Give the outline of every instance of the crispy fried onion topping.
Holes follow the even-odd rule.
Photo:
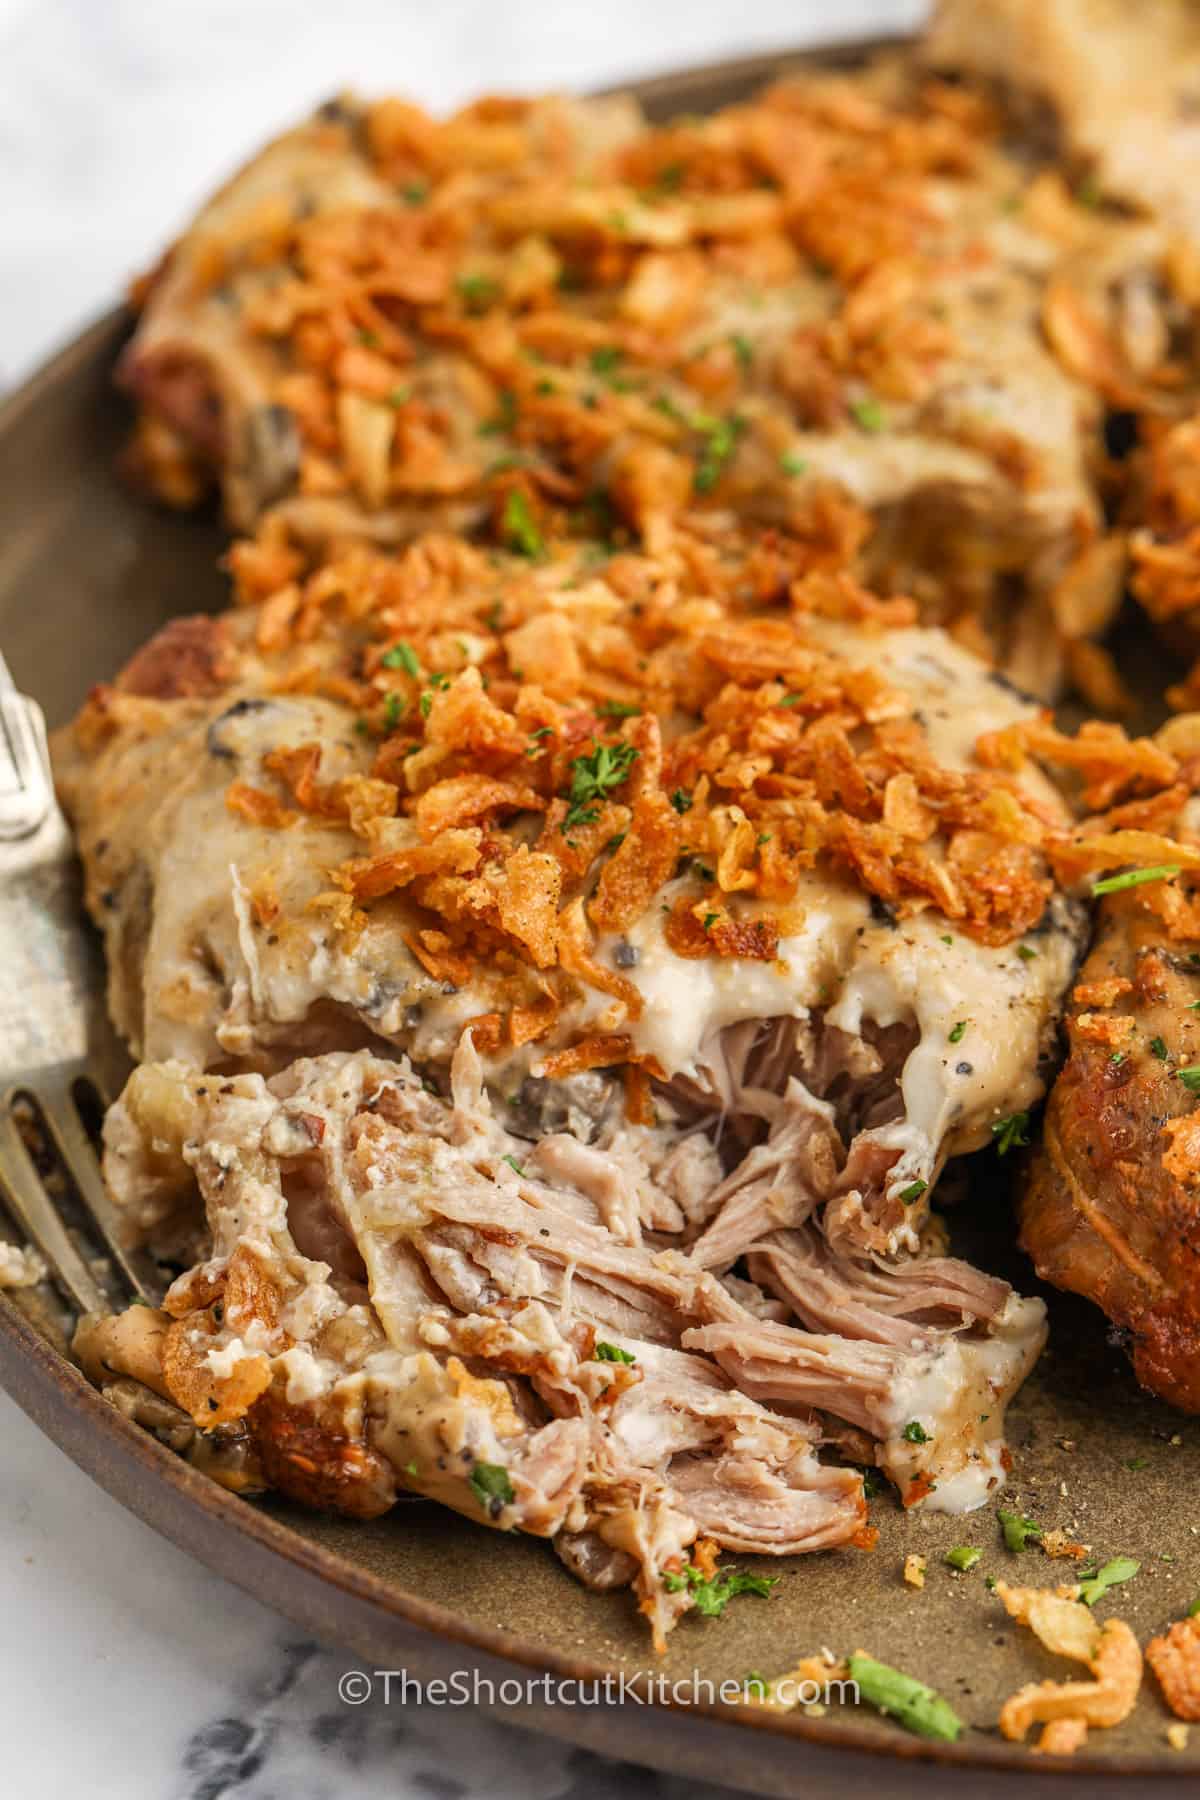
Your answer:
[[[545,542],[536,566],[433,533],[390,557],[358,546],[309,568],[274,522],[232,554],[242,612],[256,638],[245,654],[259,682],[262,647],[253,620],[286,588],[291,632],[262,662],[270,687],[317,694],[352,707],[373,759],[364,773],[340,746],[281,745],[263,758],[260,779],[233,783],[227,803],[254,824],[288,830],[303,818],[346,825],[364,851],[341,862],[321,903],[346,931],[360,930],[369,908],[404,895],[406,941],[432,975],[461,985],[476,959],[540,973],[536,1015],[500,1023],[523,1038],[543,1035],[579,980],[613,996],[598,1036],[610,1040],[639,1009],[637,990],[601,951],[669,893],[662,933],[677,956],[771,961],[802,920],[798,889],[815,867],[855,883],[900,918],[933,907],[979,943],[1002,946],[1037,924],[1056,885],[1083,888],[1099,872],[1146,864],[1200,868],[1200,849],[1171,835],[1200,773],[1200,721],[1177,720],[1159,739],[1132,739],[1117,725],[1092,722],[1071,737],[1036,715],[978,739],[976,767],[947,767],[933,751],[918,703],[883,672],[831,649],[812,620],[841,620],[877,637],[911,615],[886,615],[848,573],[819,567],[810,549],[788,538],[697,537],[665,558],[619,553],[597,575],[578,542]],[[1181,885],[1138,888],[1138,901],[1161,910],[1169,931],[1189,929],[1194,905]],[[1033,764],[1045,766],[1077,794],[1079,822],[1054,801]]]
[[[1131,1628],[1119,1618],[1100,1623],[1078,1597],[1078,1588],[1065,1585],[1055,1590],[1017,1587],[999,1581],[995,1589],[1010,1616],[1029,1627],[1048,1650],[1088,1665],[1093,1680],[1027,1683],[1005,1702],[998,1720],[1002,1734],[1012,1740],[1023,1740],[1034,1722],[1044,1726],[1037,1748],[1043,1753],[1068,1754],[1084,1744],[1089,1726],[1110,1727],[1122,1722],[1134,1709],[1142,1678],[1142,1654]]]
[[[1200,1618],[1189,1617],[1172,1624],[1165,1633],[1150,1640],[1145,1653],[1146,1659],[1161,1688],[1165,1701],[1177,1717],[1189,1721],[1200,1721]]]

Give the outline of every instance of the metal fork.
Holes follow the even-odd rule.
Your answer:
[[[128,1065],[104,1014],[104,970],[95,937],[82,914],[78,873],[68,829],[54,798],[43,715],[35,702],[19,694],[0,656],[0,957],[5,979],[0,995],[0,1203],[46,1262],[59,1285],[80,1314],[111,1314],[115,1301],[85,1251],[86,1238],[66,1224],[29,1147],[30,1128],[46,1163],[55,1165],[83,1207],[87,1223],[119,1286],[155,1305],[163,1286],[147,1254],[125,1243],[120,1217],[105,1189],[87,1120],[88,1099],[94,1111],[107,1105]]]

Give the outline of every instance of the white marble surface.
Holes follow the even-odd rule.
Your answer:
[[[342,0],[320,7],[291,0],[0,0],[0,383],[17,378],[104,305],[154,256],[202,196],[267,135],[339,89],[406,91],[430,106],[446,107],[487,89],[580,88],[741,54],[910,26],[926,12],[921,0],[688,0],[421,0]]]
[[[512,1728],[467,1710],[369,1702],[350,1706],[338,1697],[338,1677],[357,1666],[351,1657],[308,1641],[285,1621],[195,1563],[119,1507],[47,1442],[8,1398],[0,1394],[0,1728],[5,1762],[0,1792],[24,1800],[282,1800],[604,1800],[619,1792],[625,1800],[721,1800],[724,1790],[660,1778]]]
[[[266,133],[340,87],[403,89],[438,107],[482,89],[586,85],[723,56],[909,24],[924,9],[914,0],[756,0],[737,8],[701,0],[612,0],[582,7],[549,0],[342,0],[321,8],[285,0],[0,0],[0,386],[20,377],[115,297],[130,274],[146,264],[207,188]],[[193,1563],[107,1499],[0,1395],[0,1706],[7,1794],[102,1800],[315,1800],[427,1795],[432,1800],[597,1800],[612,1795],[680,1800],[699,1791],[531,1737],[465,1712],[341,1705],[335,1686],[348,1658],[300,1640],[288,1625]]]

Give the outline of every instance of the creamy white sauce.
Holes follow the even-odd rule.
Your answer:
[[[803,924],[780,942],[775,961],[678,957],[662,935],[666,913],[690,879],[672,883],[626,935],[638,962],[625,970],[645,1001],[641,1017],[626,1026],[638,1052],[654,1056],[668,1075],[697,1076],[705,1044],[724,1028],[742,1021],[782,1016],[803,1020],[820,1007],[829,1023],[855,1037],[867,1026],[912,1025],[919,1038],[902,1071],[903,1118],[869,1135],[900,1154],[889,1179],[893,1189],[919,1180],[931,1185],[945,1157],[982,1146],[997,1120],[1035,1104],[1045,1087],[1038,1066],[1074,967],[1082,925],[1075,908],[1056,898],[1037,933],[997,948],[980,944],[933,908],[896,923],[873,915],[868,896],[850,876],[825,868],[803,876],[794,904]],[[860,664],[874,659],[894,685],[914,697],[935,755],[949,768],[976,767],[973,750],[978,735],[1031,715],[1034,709],[938,631],[913,629],[870,635],[818,622],[813,634]],[[1061,804],[1043,776],[1032,768],[1023,779],[1040,800]],[[740,918],[770,911],[768,907],[733,896],[729,907]],[[617,941],[609,937],[600,944],[601,959],[616,965]]]
[[[636,967],[622,971],[636,984],[645,1006],[639,1019],[627,1025],[638,1051],[655,1057],[668,1075],[694,1075],[703,1045],[717,1031],[742,1021],[784,1015],[805,1016],[809,1010],[832,997],[854,955],[857,936],[871,916],[867,896],[855,883],[832,872],[803,875],[794,905],[805,914],[801,929],[780,942],[778,958],[771,962],[715,957],[684,959],[668,948],[663,935],[664,911],[651,907],[628,932],[627,941],[639,953]],[[685,878],[664,888],[660,901],[667,909],[694,884]],[[615,963],[616,939],[601,940],[601,959]],[[742,905],[740,917],[768,909]]]
[[[1031,1106],[1045,1087],[1037,1068],[1058,1002],[1073,972],[1077,945],[1073,912],[1061,907],[1048,929],[1020,942],[1031,955],[1022,959],[1016,943],[994,948],[969,940],[940,914],[924,913],[893,927],[872,925],[860,941],[857,955],[827,1016],[829,1022],[855,1035],[868,1020],[882,1028],[897,1023],[914,1023],[920,1035],[901,1072],[904,1119],[878,1133],[879,1140],[904,1152],[893,1173],[893,1184],[932,1179],[937,1158],[981,1147],[998,1119]]]
[[[981,454],[916,433],[893,428],[876,436],[859,431],[836,435],[814,432],[797,433],[787,451],[806,465],[804,479],[836,483],[862,505],[875,510],[900,500],[922,486],[945,482],[978,489],[996,483],[995,467]]]
[[[920,1476],[930,1477],[933,1485],[917,1503],[926,1511],[957,1513],[973,1510],[984,1504],[1006,1477],[1003,1466],[1005,1403],[1031,1368],[1046,1338],[1045,1308],[1042,1300],[1011,1295],[989,1336],[945,1337],[892,1386],[888,1403],[879,1413],[880,1462],[904,1495]],[[904,1436],[916,1428],[925,1434],[925,1442]]]
[[[890,1129],[887,1145],[902,1152],[895,1179],[929,1181],[946,1152],[980,1144],[997,1116],[1027,1107],[1040,1091],[1036,1068],[1041,1040],[1069,977],[1072,953],[1070,917],[1038,938],[1033,959],[977,945],[930,910],[895,927],[873,915],[867,896],[850,874],[824,867],[803,876],[791,916],[796,921],[773,961],[676,957],[663,939],[664,913],[690,879],[669,884],[627,934],[637,963],[617,963],[615,939],[601,940],[598,956],[636,983],[644,1001],[639,1019],[630,1022],[611,997],[590,989],[563,1013],[555,1038],[491,1062],[488,1079],[510,1093],[541,1055],[582,1028],[628,1030],[638,1051],[654,1057],[667,1075],[692,1074],[716,1034],[739,1021],[788,1015],[802,1021],[820,1007],[846,1032],[907,1021],[921,1037],[903,1072],[905,1120]],[[446,1062],[467,1019],[489,1009],[486,971],[461,990],[448,990],[419,966],[405,945],[403,896],[379,909],[360,938],[345,938],[311,901],[330,886],[330,870],[362,848],[341,826],[302,818],[283,832],[260,829],[228,811],[224,790],[233,775],[257,779],[263,749],[318,740],[326,747],[326,777],[365,768],[370,750],[346,731],[342,709],[307,697],[283,697],[222,716],[215,730],[226,754],[186,765],[166,820],[152,820],[160,850],[145,974],[145,1055],[202,1064],[290,1035],[322,1000],[355,1013],[382,1038],[406,1044],[418,1061]],[[875,666],[914,703],[936,756],[949,767],[970,768],[976,735],[1029,715],[1031,707],[936,629],[879,631],[813,620],[813,639],[854,666]],[[261,884],[277,893],[282,913],[274,927],[256,919],[252,897]],[[1041,799],[1054,799],[1050,786],[1032,770],[1027,778]],[[734,895],[734,915],[769,910]]]
[[[0,1289],[13,1289],[35,1286],[48,1277],[47,1266],[38,1252],[31,1248],[23,1248],[6,1241],[0,1241]]]
[[[287,1377],[286,1398],[289,1405],[299,1405],[312,1402],[322,1397],[332,1387],[334,1375],[333,1365],[326,1372],[307,1344],[297,1344],[288,1349],[278,1360],[278,1365],[284,1369]]]
[[[227,1380],[232,1376],[238,1363],[255,1358],[259,1353],[251,1349],[241,1336],[235,1336],[223,1345],[211,1349],[206,1353],[205,1360],[208,1368],[218,1379]]]

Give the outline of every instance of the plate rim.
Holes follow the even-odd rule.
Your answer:
[[[270,1578],[289,1569],[372,1611],[389,1631],[405,1627],[416,1655],[447,1647],[478,1652],[516,1676],[532,1672],[591,1683],[614,1673],[614,1665],[569,1654],[505,1628],[473,1622],[348,1561],[202,1474],[115,1408],[43,1337],[8,1296],[0,1292],[0,1385],[40,1430],[111,1497],[183,1550],[266,1605],[356,1654],[355,1632],[331,1614],[328,1629],[312,1626],[307,1607],[294,1612]],[[733,1742],[751,1732],[783,1744],[833,1753],[847,1762],[869,1760],[870,1773],[886,1773],[899,1764],[966,1774],[1009,1775],[1057,1768],[1063,1776],[1195,1778],[1194,1765],[1141,1755],[1075,1756],[1067,1763],[1041,1759],[1033,1766],[1028,1748],[977,1737],[949,1745],[897,1732],[882,1737],[876,1727],[717,1702],[685,1703],[669,1699],[653,1699],[639,1715],[718,1725]],[[220,1546],[233,1537],[246,1552],[234,1568],[220,1558]],[[135,1503],[131,1491],[139,1477],[145,1481],[145,1504]]]

